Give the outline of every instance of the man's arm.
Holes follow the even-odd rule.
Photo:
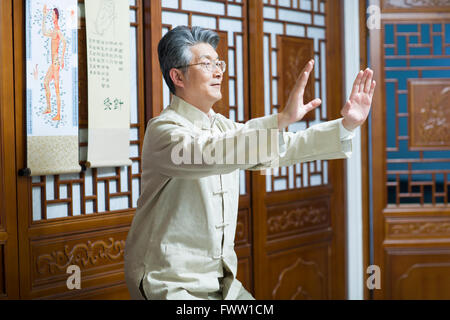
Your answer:
[[[250,120],[243,124],[239,124],[235,128],[222,133],[214,133],[198,131],[181,125],[172,120],[166,119],[158,119],[149,123],[144,140],[143,162],[150,163],[153,169],[167,176],[188,179],[195,179],[213,175],[230,173],[238,169],[247,169],[261,163],[269,162],[279,157],[278,145],[280,132],[277,127],[277,114]]]
[[[279,143],[280,157],[265,163],[262,163],[248,169],[249,170],[258,170],[289,166],[298,163],[320,160],[342,159],[350,156],[352,151],[352,145],[351,136],[342,132],[341,125],[342,118],[317,124],[307,129],[296,132],[282,132]]]
[[[144,142],[144,152],[143,157],[161,173],[168,176],[194,179],[211,175],[226,174],[238,169],[259,170],[265,168],[290,165],[296,163],[324,159],[346,158],[351,151],[351,141],[341,141],[340,125],[342,120],[338,119],[319,124],[301,132],[293,133],[279,131],[291,123],[301,120],[306,113],[320,105],[320,99],[315,99],[306,105],[303,104],[303,93],[314,62],[310,62],[304,69],[297,82],[285,108],[281,113],[250,120],[243,125],[239,124],[235,129],[219,134],[211,134],[203,136],[172,121],[157,120],[149,125]],[[370,109],[370,105],[366,108],[361,108],[361,96],[357,96],[353,103],[345,107],[348,124],[353,126],[361,121],[360,115],[367,117],[364,113]],[[363,77],[359,74],[355,83],[359,91],[359,86],[363,82],[362,90],[368,81],[367,74],[363,81]],[[245,162],[237,161],[239,155]],[[205,161],[204,155],[209,156],[209,160]],[[211,154],[215,155],[212,162],[207,162],[213,158]],[[228,146],[233,146],[230,153]],[[196,154],[199,161],[195,162]],[[260,141],[263,135],[265,140]]]
[[[248,170],[258,170],[283,166],[289,166],[296,163],[317,160],[344,158],[351,156],[353,130],[364,123],[370,111],[370,107],[376,84],[373,80],[373,71],[368,68],[364,72],[360,71],[355,79],[349,99],[341,110],[343,118],[318,124],[305,130],[296,133],[288,132],[283,132],[280,141],[280,147],[281,153],[279,158],[253,167]],[[304,106],[303,101],[303,95],[310,73],[313,69],[314,61],[310,60],[298,78],[285,107],[278,115],[278,128],[282,130],[292,123],[299,121],[310,111],[320,105],[320,99],[314,99]]]
[[[51,33],[46,30],[45,22],[47,14],[47,9],[46,5],[44,5],[43,12],[42,28],[42,32],[44,36],[50,37],[51,35]]]

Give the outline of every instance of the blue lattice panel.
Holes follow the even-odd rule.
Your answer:
[[[421,23],[385,24],[383,29],[384,41],[384,61],[386,122],[387,184],[387,197],[389,205],[447,205],[450,197],[450,145],[449,141],[450,115],[450,24],[442,21],[437,23]]]

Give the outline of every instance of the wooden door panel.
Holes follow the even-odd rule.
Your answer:
[[[69,265],[78,265],[81,270],[81,280],[82,288],[103,287],[108,284],[124,280],[120,273],[123,269],[123,254],[128,227],[123,228],[117,228],[113,230],[86,232],[71,235],[66,233],[45,238],[41,236],[31,238],[30,245],[31,263],[31,296],[44,296],[51,298],[68,295],[68,291],[66,282],[68,277],[66,271]]]
[[[374,297],[380,299],[436,299],[450,297],[450,284],[448,274],[449,251],[450,246],[448,225],[450,217],[449,202],[450,155],[448,144],[450,121],[450,81],[450,70],[448,66],[450,59],[450,6],[445,2],[432,4],[425,1],[414,3],[398,2],[384,0],[373,2],[382,8],[381,30],[371,30],[371,59],[377,82],[381,84],[375,96],[372,121],[373,133],[372,139],[374,156],[373,163],[373,246],[374,258],[372,263],[380,266],[382,282],[381,289],[374,291]]]
[[[237,277],[243,285],[247,290],[251,291],[253,287],[253,279],[252,265],[251,252],[250,247],[246,250],[241,248],[237,248],[235,253],[239,256],[238,262]]]
[[[338,240],[345,238],[345,217],[343,179],[343,160],[328,161],[315,161],[274,169],[264,176],[253,174],[255,195],[254,206],[259,213],[254,216],[255,252],[255,266],[255,277],[256,297],[262,299],[316,299],[345,298],[344,242]],[[288,131],[297,132],[318,123],[338,118],[342,100],[341,64],[335,61],[341,61],[341,35],[335,31],[340,30],[340,3],[336,1],[294,2],[276,2],[264,1],[261,9],[255,4],[255,20],[262,24],[260,34],[256,33],[254,43],[259,46],[256,54],[262,54],[262,62],[254,61],[254,74],[262,72],[264,83],[262,93],[254,93],[252,99],[258,112],[254,112],[254,116],[265,115],[282,112],[293,84],[308,60],[315,59],[315,66],[305,91],[305,102],[317,97],[323,101],[322,105],[300,121],[289,126]],[[267,283],[268,269],[272,280]],[[329,264],[335,264],[337,268],[329,269]],[[324,247],[317,247],[317,242],[324,243]],[[314,265],[316,269],[307,267]],[[257,17],[262,11],[262,17]]]
[[[237,223],[236,227],[235,242],[235,247],[236,253],[238,257],[238,268],[237,277],[242,283],[246,289],[253,292],[253,272],[252,245],[252,230],[250,209],[246,205],[242,204],[242,200],[240,207],[245,209],[239,209]]]
[[[294,202],[284,203],[280,205],[270,205],[267,209],[267,241],[270,242],[277,239],[286,240],[290,238],[303,235],[313,231],[326,230],[331,227],[330,212],[330,197],[311,197],[307,200],[301,200]]]
[[[331,241],[326,241],[282,251],[276,251],[272,253],[268,253],[268,283],[266,296],[270,297],[270,299],[297,300],[326,299],[330,299],[330,285],[329,281],[330,277],[331,245]]]
[[[405,248],[386,248],[387,285],[388,299],[450,299],[450,249],[428,246],[420,248],[411,247]]]

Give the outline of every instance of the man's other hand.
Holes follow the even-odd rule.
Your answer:
[[[321,104],[321,100],[317,98],[304,105],[303,99],[305,88],[307,84],[310,73],[313,70],[314,60],[310,60],[306,65],[297,79],[293,89],[290,94],[287,102],[284,109],[278,115],[278,128],[283,129],[292,123],[299,121],[310,111],[316,108]]]

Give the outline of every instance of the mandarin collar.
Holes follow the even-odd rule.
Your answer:
[[[198,108],[190,104],[181,98],[173,94],[171,103],[169,107],[181,115],[186,118],[191,122],[197,127],[203,129],[210,129],[215,120],[216,114],[212,108],[209,111],[209,116]]]

